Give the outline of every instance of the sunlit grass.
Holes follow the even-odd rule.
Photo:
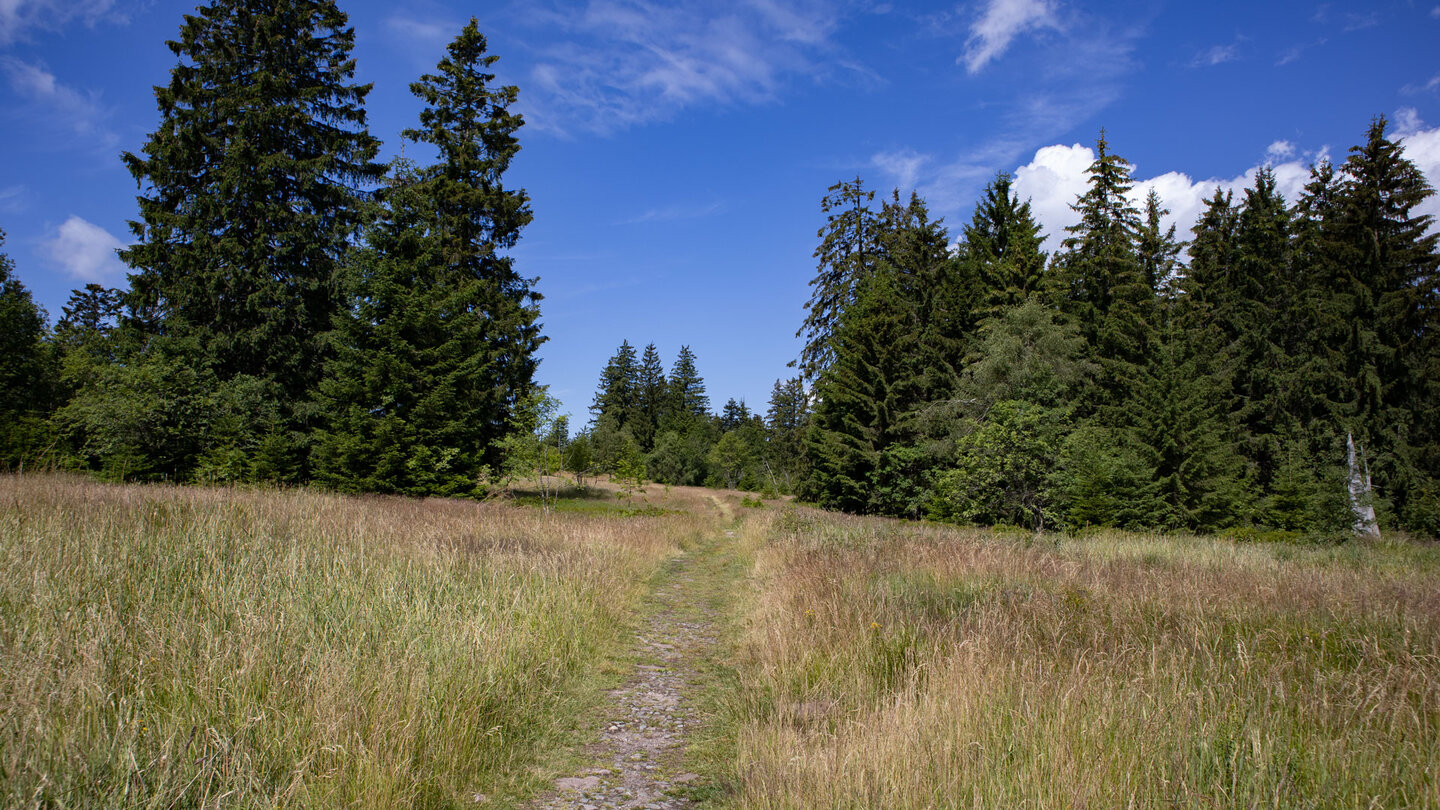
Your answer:
[[[61,807],[424,807],[471,806],[476,793],[501,802],[534,786],[530,768],[563,743],[579,709],[596,698],[591,683],[602,654],[618,644],[653,573],[702,527],[697,517],[682,514],[621,520],[491,504],[191,488],[110,486],[69,477],[0,476],[0,805]]]
[[[1440,552],[1428,546],[1272,547],[1201,538],[1102,533],[1081,539],[998,534],[792,511],[753,519],[766,527],[767,542],[755,552],[754,589],[738,667],[741,692],[728,717],[735,746],[732,799],[743,807],[1437,807],[1440,802]]]

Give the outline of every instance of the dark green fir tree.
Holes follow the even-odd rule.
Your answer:
[[[987,187],[973,214],[971,223],[964,228],[960,245],[960,262],[970,268],[979,290],[979,315],[988,319],[1023,303],[1039,290],[1044,276],[1046,255],[1041,248],[1043,241],[1039,224],[1035,221],[1028,202],[1021,203],[1013,190],[1013,181],[1009,174],[1001,173]]]
[[[419,128],[405,131],[405,138],[435,147],[438,162],[417,169],[399,162],[383,195],[385,213],[369,234],[369,247],[354,263],[349,281],[351,309],[335,330],[338,356],[323,392],[327,411],[336,414],[317,454],[326,481],[335,486],[424,494],[475,494],[484,484],[484,476],[503,468],[502,448],[520,409],[534,391],[535,352],[542,341],[538,319],[538,296],[507,255],[532,217],[525,191],[504,186],[504,175],[520,147],[515,135],[523,120],[509,109],[516,99],[516,87],[495,86],[485,39],[473,18],[448,48],[435,73],[422,76],[410,89],[424,103]]]
[[[246,426],[238,435],[203,435],[198,441],[212,450],[223,444],[253,462],[255,477],[292,478],[299,475],[304,433],[311,421],[303,409],[321,375],[327,353],[324,337],[340,304],[335,277],[366,212],[361,190],[383,177],[383,167],[374,162],[379,142],[367,132],[363,103],[370,86],[354,83],[354,33],[334,0],[290,0],[274,3],[215,0],[186,16],[178,38],[168,46],[180,60],[167,85],[154,88],[161,119],[139,154],[126,153],[123,160],[141,187],[138,219],[130,224],[137,243],[120,254],[133,271],[127,304],[130,325],[144,335],[145,356],[127,361],[131,371],[153,362],[163,378],[183,364],[197,380],[214,379],[217,400],[259,397],[277,408],[276,417]],[[166,466],[155,471],[174,476],[190,472]]]
[[[52,405],[51,397],[56,377],[52,355],[46,343],[47,331],[44,313],[14,273],[14,264],[7,254],[0,252],[0,467],[11,467],[21,464],[39,450],[45,439],[45,420]],[[0,229],[0,249],[4,248],[5,234]]]
[[[879,213],[870,207],[875,192],[864,189],[862,181],[858,178],[831,186],[821,204],[827,222],[816,234],[821,241],[814,253],[818,271],[810,282],[811,296],[805,307],[808,313],[797,335],[806,341],[796,364],[805,380],[815,380],[835,359],[833,336],[843,312],[854,301],[857,287],[873,270],[878,256]]]

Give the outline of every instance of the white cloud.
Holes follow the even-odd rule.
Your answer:
[[[1070,207],[1088,186],[1088,169],[1096,156],[1092,148],[1076,144],[1044,146],[1036,151],[1031,161],[1015,170],[1015,192],[1021,200],[1029,199],[1035,216],[1046,236],[1045,250],[1056,251],[1066,234],[1064,229],[1080,219]],[[1187,240],[1205,205],[1216,189],[1233,192],[1237,205],[1244,199],[1244,190],[1253,186],[1259,166],[1251,166],[1233,177],[1196,180],[1181,172],[1172,171],[1136,180],[1130,196],[1138,209],[1152,188],[1171,213],[1162,219],[1163,226],[1176,225],[1177,237]],[[1405,148],[1405,156],[1421,170],[1432,187],[1440,188],[1440,127],[1427,128],[1412,109],[1402,109],[1395,114],[1396,129],[1394,135]],[[1295,145],[1283,140],[1272,143],[1266,154],[1279,192],[1291,205],[1298,199],[1310,177],[1310,164],[1330,158],[1327,148],[1301,153]],[[1440,218],[1440,194],[1426,200],[1415,212]],[[1290,159],[1275,162],[1282,156]]]
[[[55,237],[43,244],[45,255],[69,275],[85,282],[106,283],[122,278],[125,270],[115,251],[125,246],[121,241],[102,228],[76,216],[72,216],[60,226]]]
[[[77,20],[91,27],[102,21],[125,22],[127,18],[124,13],[116,9],[117,3],[113,0],[0,0],[0,45],[8,44],[23,38],[30,29],[57,30]]]
[[[1192,67],[1204,67],[1213,66],[1236,60],[1238,56],[1238,47],[1235,43],[1228,45],[1216,45],[1198,52],[1192,59],[1190,63]]]
[[[914,189],[922,167],[932,160],[931,156],[919,153],[911,149],[903,149],[898,151],[877,153],[871,157],[871,164],[894,179],[895,185],[903,189]]]
[[[970,74],[976,73],[992,60],[1002,55],[1016,36],[1031,29],[1059,27],[1050,0],[989,0],[984,12],[971,28],[964,55],[961,59]]]
[[[1293,156],[1296,152],[1296,146],[1291,141],[1283,140],[1277,140],[1269,145],[1266,150],[1266,158],[1271,161],[1282,161]]]
[[[1396,113],[1396,135],[1404,147],[1406,157],[1415,163],[1427,179],[1432,189],[1440,190],[1440,127],[1426,129],[1414,109],[1403,109]],[[1416,208],[1416,212],[1433,217],[1432,230],[1440,227],[1440,193],[1429,198]]]
[[[1046,238],[1045,248],[1052,251],[1058,248],[1065,235],[1064,228],[1079,220],[1070,207],[1085,189],[1088,180],[1087,171],[1096,158],[1091,148],[1076,144],[1070,146],[1056,145],[1046,146],[1037,150],[1031,162],[1015,170],[1014,192],[1022,201],[1028,199],[1036,219],[1041,225]]]
[[[461,27],[438,21],[424,20],[399,15],[395,15],[386,19],[384,24],[387,30],[407,42],[431,46],[443,45],[452,40],[459,34]]]
[[[1289,65],[1303,57],[1306,51],[1325,45],[1329,40],[1323,37],[1313,41],[1292,45],[1278,55],[1275,64],[1279,66]]]
[[[544,129],[566,133],[577,129],[603,134],[670,117],[682,109],[701,104],[760,104],[778,98],[785,82],[799,77],[822,81],[836,67],[853,72],[835,59],[830,40],[843,11],[818,0],[754,0],[672,4],[641,0],[591,0],[581,11],[564,12],[543,7],[530,10],[529,22],[547,27],[545,47],[531,70],[529,92],[521,98],[527,120]]]
[[[1080,216],[1070,207],[1087,188],[1089,168],[1096,156],[1092,148],[1077,144],[1070,146],[1048,146],[1037,151],[1033,160],[1015,171],[1015,192],[1022,199],[1030,198],[1032,209],[1046,236],[1045,248],[1051,251],[1058,250],[1066,234],[1064,229],[1078,222]],[[1163,206],[1171,212],[1161,220],[1164,228],[1175,224],[1178,238],[1187,239],[1204,206],[1217,188],[1233,191],[1238,198],[1243,196],[1243,190],[1252,185],[1259,167],[1251,167],[1236,177],[1196,180],[1181,172],[1171,171],[1153,177],[1136,180],[1130,196],[1137,208],[1141,208],[1150,190],[1155,190]],[[1294,160],[1272,166],[1278,191],[1289,201],[1294,201],[1309,178],[1309,161]]]
[[[0,188],[0,212],[11,213],[17,213],[24,209],[23,198],[25,187],[21,185],[14,185]]]
[[[9,56],[0,58],[0,72],[4,73],[13,92],[45,112],[58,127],[109,152],[114,150],[118,138],[104,125],[109,113],[100,105],[98,94],[81,92],[60,82],[54,74],[40,66]]]
[[[1407,94],[1415,94],[1433,92],[1440,88],[1440,74],[1437,74],[1422,84],[1411,83],[1406,85],[1401,88],[1401,92]]]
[[[1403,136],[1417,132],[1423,129],[1423,123],[1416,108],[1410,107],[1405,107],[1397,110],[1391,120],[1395,134]]]

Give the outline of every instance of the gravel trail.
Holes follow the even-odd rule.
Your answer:
[[[529,806],[534,810],[599,810],[603,808],[686,808],[695,804],[683,795],[683,788],[699,781],[701,776],[679,770],[692,728],[699,722],[692,704],[698,676],[694,667],[717,643],[712,619],[696,601],[693,556],[683,555],[672,561],[654,597],[659,606],[638,629],[634,649],[637,665],[625,684],[610,693],[610,714],[602,728],[600,739],[587,750],[588,770],[555,780],[554,789]]]

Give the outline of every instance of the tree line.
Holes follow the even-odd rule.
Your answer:
[[[611,472],[624,477],[636,476],[666,484],[720,487],[778,494],[795,492],[804,475],[803,438],[809,415],[807,393],[800,377],[775,382],[765,415],[752,412],[743,400],[729,399],[718,414],[710,413],[710,402],[695,356],[688,346],[681,347],[667,377],[661,356],[652,342],[639,354],[626,339],[604,367],[591,408],[592,423],[571,441],[572,455],[567,469]]]
[[[1344,535],[1352,522],[1347,443],[1358,448],[1358,474],[1374,482],[1366,497],[1385,525],[1440,536],[1440,344],[1437,340],[1437,235],[1416,207],[1434,192],[1386,129],[1382,116],[1342,163],[1318,162],[1297,201],[1284,200],[1268,168],[1239,196],[1215,190],[1185,243],[1160,223],[1168,212],[1153,191],[1137,206],[1129,166],[1100,134],[1086,189],[1071,206],[1079,216],[1054,255],[1045,255],[1040,227],[1005,173],[991,181],[955,244],[918,195],[876,200],[859,179],[829,189],[798,364],[817,404],[804,438],[802,495],[826,507],[857,512],[1037,528],[1103,526],[1211,531],[1240,527],[1300,535]]]
[[[139,152],[122,155],[140,190],[133,245],[120,252],[131,281],[125,291],[90,285],[73,293],[53,331],[0,253],[0,329],[5,359],[0,380],[0,461],[7,466],[54,464],[138,480],[314,482],[341,490],[448,495],[478,495],[506,464],[507,441],[534,419],[540,295],[506,255],[533,217],[525,191],[506,187],[502,177],[519,149],[515,87],[496,85],[486,41],[472,18],[434,69],[409,86],[424,108],[403,140],[428,148],[435,160],[376,162],[380,141],[367,130],[364,102],[371,86],[354,83],[354,32],[334,0],[299,0],[275,5],[216,0],[185,17],[177,39],[167,44],[178,60],[167,85],[154,88],[161,121]]]

